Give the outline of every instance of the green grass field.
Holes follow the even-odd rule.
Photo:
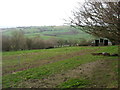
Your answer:
[[[117,46],[97,47],[84,46],[82,47],[68,47],[49,49],[33,50],[19,51],[3,52],[3,78],[2,77],[3,84],[3,88],[13,87],[22,88],[86,88],[90,87],[97,88],[103,87],[104,88],[116,88],[118,85],[117,79],[118,79],[117,75],[118,71],[117,69],[118,63],[118,57],[106,56],[94,56],[90,54],[93,52],[102,52],[117,53]]]
[[[82,31],[69,26],[43,26],[39,27],[35,26],[37,27],[28,27],[14,28],[9,28],[4,30],[7,30],[2,33],[2,34],[7,36],[11,36],[14,31],[20,31],[24,32],[24,33],[26,37],[30,37],[30,38],[38,36],[38,35],[42,37],[40,38],[47,39],[54,38],[58,39],[71,40],[71,39],[76,40],[82,40],[83,38],[87,40],[90,40],[96,38],[94,37],[93,36],[86,33]]]

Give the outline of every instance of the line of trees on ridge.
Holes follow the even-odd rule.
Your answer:
[[[83,38],[81,42],[80,42],[76,40],[67,40],[59,39],[51,38],[47,40],[42,39],[40,36],[38,36],[31,38],[26,37],[22,31],[14,31],[12,34],[12,36],[8,36],[2,35],[2,51],[11,51],[24,50],[39,49],[47,49],[57,47],[67,46],[71,46],[82,45],[80,46],[84,45],[87,46],[85,45],[90,45],[90,41],[88,41],[84,39]]]

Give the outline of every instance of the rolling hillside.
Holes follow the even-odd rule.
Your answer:
[[[47,39],[54,38],[59,39],[70,40],[68,39],[75,40],[82,40],[83,38],[87,40],[90,40],[94,38],[93,36],[83,32],[84,31],[79,30],[69,26],[43,26],[37,27],[38,26],[34,27],[23,27],[11,28],[3,29],[2,32],[3,30],[3,35],[11,36],[13,31],[21,31],[26,35],[24,36],[29,37],[31,38],[39,35],[40,36],[42,37],[40,38]]]

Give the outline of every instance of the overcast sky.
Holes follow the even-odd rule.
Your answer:
[[[84,0],[0,0],[0,27],[4,27],[19,26],[40,26],[47,25],[45,26],[52,25],[62,25],[66,22],[62,19],[66,19],[69,16],[71,15],[71,10],[72,10],[77,6],[77,2],[84,2]]]

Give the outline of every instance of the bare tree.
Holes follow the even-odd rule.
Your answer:
[[[98,37],[108,38],[109,39],[114,43],[119,44],[120,42],[119,37],[120,39],[120,28],[119,23],[120,25],[120,18],[119,20],[120,16],[119,14],[120,12],[120,2],[85,2],[81,7],[75,8],[77,9],[73,11],[73,17],[70,17],[69,22],[70,25],[74,27],[82,29],[83,31]]]
[[[26,39],[23,32],[19,31],[15,31],[12,33],[11,42],[11,48],[14,50],[25,50],[27,48]]]
[[[11,47],[10,46],[10,38],[11,37],[2,35],[2,51],[10,51]]]

